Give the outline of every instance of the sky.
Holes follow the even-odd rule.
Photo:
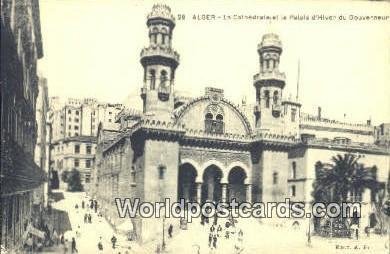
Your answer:
[[[175,90],[194,96],[201,96],[207,86],[223,88],[228,99],[239,104],[244,96],[250,104],[255,101],[255,90],[253,86],[253,75],[259,71],[259,57],[256,48],[264,33],[273,32],[279,35],[283,45],[280,68],[287,76],[284,97],[296,96],[298,66],[300,62],[299,97],[303,111],[314,114],[318,106],[322,106],[322,116],[329,118],[354,122],[364,122],[371,117],[374,124],[390,121],[390,21],[349,21],[349,15],[389,15],[390,4],[382,2],[338,1],[331,2],[303,1],[218,1],[210,2],[202,1],[158,1],[168,4],[176,18],[176,26],[173,32],[173,46],[180,55],[180,64],[176,71]],[[39,73],[48,79],[49,95],[75,98],[94,97],[104,102],[123,103],[136,108],[142,107],[139,92],[143,84],[143,71],[139,57],[141,49],[148,45],[146,17],[156,1],[97,0],[41,0],[40,4],[44,57],[39,63]],[[197,20],[192,17],[201,14],[218,15],[287,15],[287,21]],[[347,21],[319,21],[291,20],[290,15],[317,15],[346,15]],[[185,20],[177,20],[178,14],[185,15]]]

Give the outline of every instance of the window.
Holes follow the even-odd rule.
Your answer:
[[[91,166],[91,160],[86,160],[86,168],[90,168]]]
[[[108,119],[109,122],[112,122],[112,119]]]
[[[296,179],[296,162],[294,162],[296,161],[292,162],[292,166],[291,177],[292,179]]]
[[[71,123],[72,120],[70,116],[68,119]]]
[[[159,166],[158,171],[159,176],[159,180],[163,180],[164,178],[165,171],[165,167],[163,166]]]
[[[224,133],[224,127],[223,116],[222,114],[218,114],[216,117],[216,120],[213,119],[214,117],[212,113],[207,113],[205,116],[205,131],[209,133],[213,133],[220,134]]]
[[[294,122],[295,122],[296,118],[296,110],[297,109],[293,108],[291,110],[291,121]]]
[[[74,167],[78,168],[79,166],[79,159],[75,159],[74,162]]]
[[[265,100],[265,104],[266,108],[269,108],[270,104],[270,95],[268,90],[267,89],[264,93]]]
[[[109,115],[113,114],[111,113],[113,112],[109,112]]]
[[[71,134],[72,133],[68,132],[68,136],[71,136]]]
[[[79,111],[76,111],[76,115],[79,115]]]
[[[71,125],[70,126],[69,124],[68,129],[71,130]],[[69,133],[69,135],[70,135],[70,134]]]
[[[74,120],[77,124],[79,122],[79,118],[75,118]]]
[[[295,197],[296,195],[296,186],[294,185],[293,184],[290,188],[290,195],[291,197]]]
[[[91,175],[87,174],[85,176],[85,181],[86,183],[90,183],[90,176]]]
[[[77,132],[75,132],[75,136],[79,136],[79,133]]]
[[[80,153],[80,145],[75,145],[75,153],[78,154]]]
[[[273,174],[273,183],[274,185],[278,184],[278,174],[279,173],[275,172]]]
[[[91,147],[92,148],[91,146],[87,146],[86,148],[86,152],[87,154],[91,154],[91,149],[92,151]]]
[[[164,70],[161,71],[160,81],[160,83],[161,81],[160,86],[165,88],[166,86],[166,81],[168,80],[167,76],[167,72]]]
[[[79,130],[79,126],[76,126],[75,124],[74,128],[75,130]]]
[[[278,103],[278,91],[275,91],[273,95],[273,103],[276,104]]]
[[[68,110],[68,114],[71,114],[71,110]]]
[[[150,89],[153,90],[155,89],[155,81],[156,77],[155,70],[154,71],[153,69],[149,71],[150,79]]]

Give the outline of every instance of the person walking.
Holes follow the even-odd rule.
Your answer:
[[[114,234],[111,239],[112,245],[112,249],[115,249],[116,245],[117,239]]]
[[[173,226],[171,223],[168,229],[168,232],[169,238],[172,238]]]
[[[92,219],[91,214],[88,214],[88,223],[92,223]]]
[[[84,219],[84,223],[85,223],[89,222],[86,220],[88,220],[88,216],[85,212]]]
[[[217,237],[215,234],[213,237],[213,246],[216,250],[217,246]]]
[[[100,242],[99,240],[98,247],[99,253],[102,253],[103,251],[103,245],[101,241],[102,238],[100,236]]]
[[[212,233],[209,233],[208,246],[211,247],[212,242],[213,238]]]
[[[85,201],[83,200],[81,204],[82,205],[82,209],[86,208],[85,207]]]
[[[76,241],[74,237],[72,237],[71,248],[71,253],[76,253],[74,252],[78,253],[78,251],[76,247]]]

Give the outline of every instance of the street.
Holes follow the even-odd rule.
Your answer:
[[[360,240],[344,238],[346,239],[337,238],[329,239],[312,235],[309,245],[306,230],[271,226],[252,218],[239,218],[235,226],[228,229],[224,226],[226,219],[219,219],[214,232],[217,232],[217,226],[221,225],[216,242],[216,248],[209,247],[209,234],[212,223],[201,225],[200,219],[195,219],[186,230],[174,228],[172,238],[168,238],[168,233],[165,234],[166,248],[164,253],[243,253],[268,253],[272,252],[279,253],[317,253],[319,248],[326,253],[352,253],[356,254],[363,253],[389,253],[386,244],[386,236],[371,235],[370,237],[361,236]],[[161,244],[160,240],[149,242],[140,246],[135,242],[130,242],[122,235],[116,234],[108,222],[102,217],[98,217],[96,213],[87,207],[88,201],[84,192],[63,192],[64,197],[53,204],[53,210],[61,211],[62,216],[54,218],[55,228],[66,229],[64,236],[67,241],[68,249],[67,253],[71,253],[70,242],[74,236],[78,253],[156,253],[157,246]],[[59,244],[45,249],[43,253],[64,253],[64,248]],[[89,212],[92,216],[92,223],[84,223],[84,214]],[[111,238],[114,234],[118,240],[114,251],[111,245]],[[98,247],[99,240],[103,246],[103,251],[99,252]],[[86,200],[86,207],[82,210],[81,205],[82,200]],[[226,231],[229,231],[229,237],[226,236]],[[62,192],[55,192],[56,196]],[[77,203],[79,208],[74,208]],[[242,236],[237,232],[242,231]],[[161,229],[156,226],[156,230]]]

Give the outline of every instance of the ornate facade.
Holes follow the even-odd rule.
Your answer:
[[[286,198],[290,198],[294,201],[310,202],[316,161],[330,161],[331,156],[340,153],[356,153],[360,155],[362,162],[369,166],[376,165],[378,169],[378,177],[380,181],[386,181],[389,170],[389,151],[374,144],[374,126],[343,123],[301,113],[301,104],[297,101],[288,100],[284,98],[285,74],[278,69],[282,51],[282,44],[277,34],[265,34],[258,46],[259,62],[259,72],[252,78],[257,101],[252,110],[245,110],[225,98],[222,89],[207,88],[203,96],[196,98],[175,98],[174,87],[175,73],[180,61],[179,55],[172,47],[173,34],[175,19],[166,5],[155,5],[147,19],[149,45],[141,51],[141,63],[144,69],[144,77],[141,95],[143,102],[143,112],[137,113],[125,109],[117,116],[116,125],[100,126],[98,132],[96,166],[93,177],[94,181],[94,194],[101,204],[102,209],[107,217],[116,226],[123,222],[119,219],[114,201],[114,197],[139,198],[144,201],[154,202],[169,198],[175,201],[181,198],[194,201],[203,202],[207,200],[224,201],[235,198],[239,201],[282,201]],[[157,233],[153,225],[140,218],[132,219],[134,231],[143,240],[153,239]]]

